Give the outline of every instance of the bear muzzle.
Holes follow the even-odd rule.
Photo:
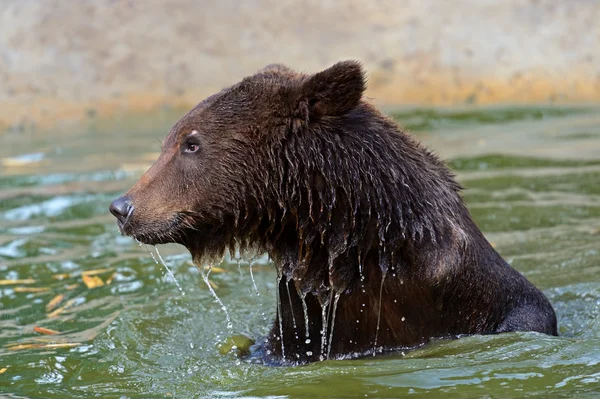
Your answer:
[[[134,208],[132,201],[130,196],[125,195],[119,198],[112,202],[109,208],[110,212],[117,218],[119,228],[123,233],[123,230],[129,222],[133,214]]]

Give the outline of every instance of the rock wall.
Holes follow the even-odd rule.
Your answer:
[[[407,104],[434,105],[510,103],[568,103],[597,102],[600,97],[600,2],[593,0],[405,0],[401,1],[263,0],[240,1],[234,0],[101,0],[87,1],[39,0],[3,0],[0,4],[0,128],[46,126],[93,117],[135,112],[151,112],[162,107],[189,107],[208,95],[273,62],[283,62],[303,71],[315,71],[347,57],[361,60],[369,72],[369,96],[381,103],[393,105]]]

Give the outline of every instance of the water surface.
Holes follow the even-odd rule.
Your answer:
[[[170,274],[154,262],[147,248],[120,234],[107,208],[111,200],[130,187],[158,154],[160,142],[180,114],[167,112],[150,119],[130,117],[103,123],[93,120],[78,129],[2,133],[0,142],[0,392],[14,398],[213,398],[238,397],[305,398],[424,397],[431,398],[496,397],[596,398],[600,393],[600,112],[592,108],[514,108],[401,110],[393,115],[427,145],[449,161],[465,188],[464,196],[477,223],[504,258],[547,294],[557,311],[561,337],[522,333],[439,341],[410,353],[348,361],[328,361],[295,368],[272,368],[240,361],[233,353],[221,355],[217,347],[229,337],[240,334],[257,337],[267,332],[275,312],[275,273],[264,257],[252,264],[253,283],[248,262],[227,261],[209,275],[211,285],[230,313],[231,325],[182,246],[160,246],[160,250],[186,295],[181,293]],[[45,335],[41,329],[55,330],[59,334]]]

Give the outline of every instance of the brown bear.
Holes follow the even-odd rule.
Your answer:
[[[508,265],[492,247],[474,223],[460,195],[460,188],[446,165],[363,99],[365,77],[360,63],[346,60],[314,75],[298,73],[282,65],[272,65],[201,102],[176,123],[166,138],[159,158],[128,193],[111,203],[110,210],[117,218],[121,232],[147,244],[183,243],[198,263],[207,257],[222,256],[227,249],[252,249],[268,253],[275,264],[278,277],[278,306],[272,329],[254,352],[270,364],[296,364],[325,359],[349,358],[420,347],[432,338],[449,338],[463,335],[524,331],[557,335],[556,315],[547,298],[522,275]]]

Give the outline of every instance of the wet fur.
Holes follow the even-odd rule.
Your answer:
[[[145,220],[142,210],[123,231],[149,243],[178,242],[186,246],[197,261],[222,256],[227,249],[249,249],[270,253],[278,272],[279,307],[271,332],[256,350],[270,364],[302,363],[327,358],[355,357],[375,352],[385,352],[424,345],[430,338],[523,330],[557,334],[555,313],[544,295],[499,256],[473,222],[460,195],[460,188],[446,165],[361,98],[366,84],[360,64],[348,61],[315,75],[300,74],[277,64],[206,100],[179,121],[165,141],[165,149],[178,147],[191,127],[242,132],[208,140],[204,144],[218,147],[221,157],[208,164],[212,187],[196,180],[195,166],[180,167],[180,174],[160,178],[161,169],[173,168],[174,158],[159,159],[151,182],[133,188],[128,195],[161,197],[156,190],[169,191],[156,201],[167,201],[180,191],[180,203],[192,202],[189,192],[205,193],[209,189],[218,192],[192,205],[179,205],[180,210],[153,214],[154,221]],[[187,189],[159,186],[170,179],[179,180]],[[309,320],[308,334],[305,338],[305,319]]]

